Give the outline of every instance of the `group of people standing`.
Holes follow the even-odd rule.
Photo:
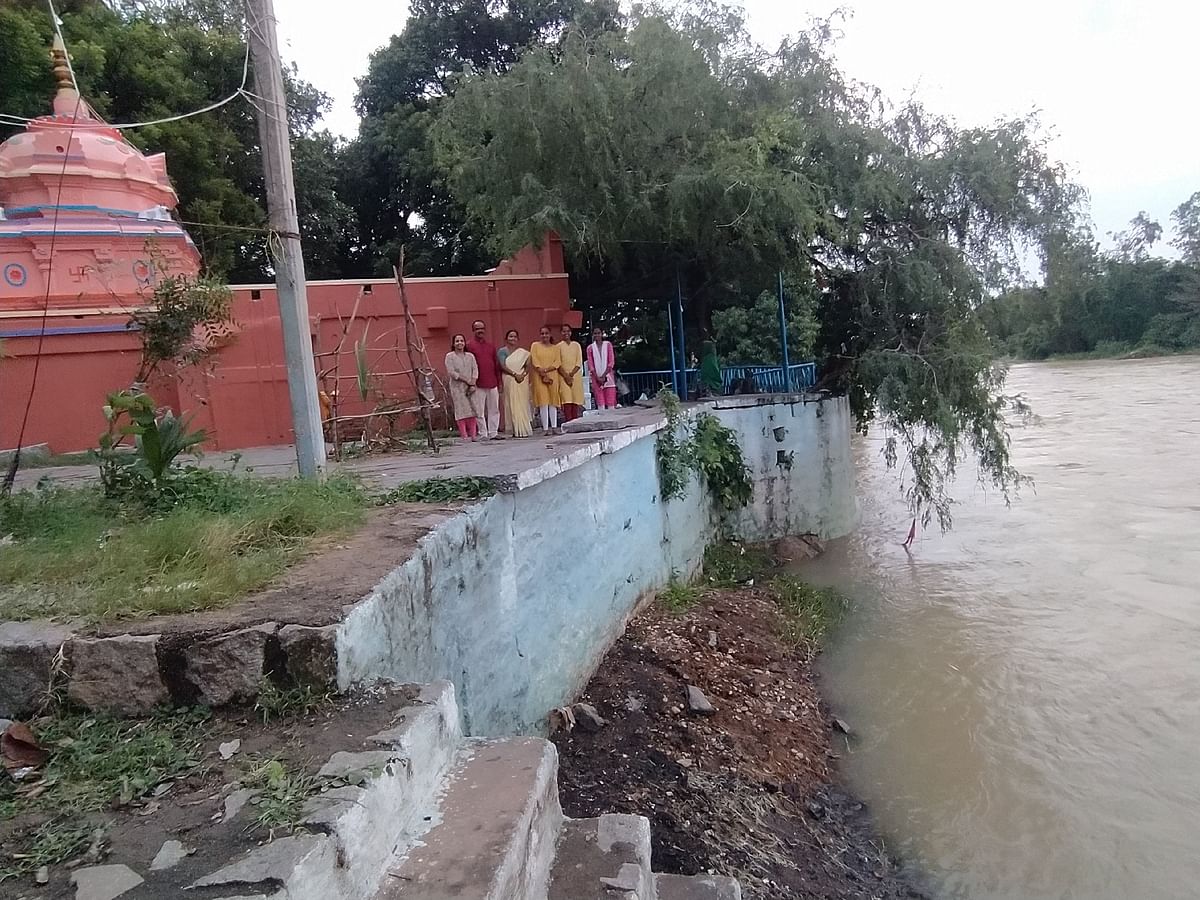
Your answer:
[[[445,360],[454,415],[461,438],[469,441],[501,439],[500,403],[503,396],[504,419],[512,437],[532,436],[535,412],[545,433],[562,432],[563,425],[583,415],[585,363],[596,408],[616,408],[615,353],[601,328],[593,328],[593,340],[585,352],[574,339],[570,325],[561,325],[560,338],[556,343],[551,326],[541,326],[540,339],[527,350],[521,346],[517,329],[507,331],[504,345],[498,349],[487,340],[485,322],[477,319],[472,325],[473,338],[468,341],[463,334],[455,334]]]

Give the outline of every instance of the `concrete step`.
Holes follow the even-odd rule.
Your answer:
[[[549,900],[623,900],[631,893],[641,900],[651,900],[653,877],[650,866],[651,854],[651,835],[649,821],[641,816],[609,814],[590,819],[566,820],[558,846],[549,889]]]
[[[668,875],[659,874],[654,877],[657,900],[741,900],[740,884],[734,879],[721,876],[700,875],[694,876]]]
[[[540,900],[545,897],[557,839],[563,820],[557,788],[557,752],[553,744],[538,737],[469,742],[447,778],[444,794],[427,812],[432,826],[409,851],[397,854],[376,900]]]
[[[311,798],[303,809],[302,832],[257,847],[190,885],[190,889],[209,888],[245,895],[255,893],[250,888],[282,887],[289,900],[329,900],[335,898],[365,900],[377,894],[399,847],[408,847],[430,828],[425,817],[458,757],[464,741],[452,683],[441,682],[422,686],[390,686],[377,689],[412,691],[412,703],[399,711],[389,728],[368,738],[364,749],[335,753],[320,770],[319,777],[339,786]]]

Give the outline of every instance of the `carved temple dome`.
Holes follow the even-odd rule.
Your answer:
[[[162,268],[194,275],[200,259],[192,240],[170,214],[179,201],[168,177],[164,154],[145,155],[125,139],[121,131],[104,122],[76,92],[61,43],[56,40],[52,56],[57,85],[52,114],[29,121],[25,131],[0,144],[0,302],[48,297],[51,305],[80,305],[100,295],[126,295],[144,290]],[[63,276],[61,263],[69,264],[70,279]]]

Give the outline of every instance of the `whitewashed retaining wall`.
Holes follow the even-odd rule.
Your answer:
[[[643,597],[666,584],[673,574],[686,578],[697,569],[717,524],[705,491],[693,482],[685,496],[665,503],[659,494],[654,437],[663,423],[617,432],[572,454],[522,474],[514,492],[497,495],[464,511],[422,539],[417,553],[348,613],[337,635],[339,686],[383,676],[416,683],[444,679],[454,682],[468,732],[479,735],[511,734],[540,729],[549,710],[571,699],[586,682]],[[849,407],[845,399],[790,397],[726,398],[710,406],[724,423],[735,430],[755,479],[755,498],[732,522],[737,536],[757,540],[810,532],[829,538],[850,532],[856,515]]]

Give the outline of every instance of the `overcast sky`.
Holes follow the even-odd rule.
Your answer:
[[[1190,0],[1008,0],[1002,4],[957,0],[849,0],[841,5],[852,12],[836,52],[842,68],[852,77],[878,85],[896,101],[914,94],[930,108],[971,126],[1037,109],[1055,137],[1054,150],[1091,194],[1091,209],[1099,237],[1120,228],[1142,209],[1167,227],[1170,211],[1200,188],[1200,120],[1194,98],[1200,67],[1200,5]],[[323,6],[320,16],[300,12],[311,4],[277,0],[282,54],[299,64],[301,75],[332,97],[335,105],[325,122],[331,130],[351,137],[356,130],[354,79],[364,73],[369,53],[403,28],[408,9],[404,0],[340,0]],[[803,28],[811,15],[825,16],[838,4],[785,0],[746,0],[750,30],[760,42],[773,46],[781,35]]]

